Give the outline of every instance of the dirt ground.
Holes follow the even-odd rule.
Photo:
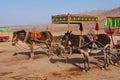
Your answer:
[[[19,48],[11,45],[11,41],[7,42],[0,42],[0,80],[120,80],[120,65],[114,66],[116,65],[110,65],[107,69],[103,70],[101,68],[103,65],[103,55],[99,54],[94,54],[90,56],[90,62],[91,70],[88,72],[83,72],[82,70],[83,66],[83,62],[80,54],[73,54],[66,62],[66,59],[54,55],[48,58],[47,53],[48,52],[44,49],[37,49],[38,46],[35,46],[36,50],[35,51],[35,59],[30,59],[28,55],[29,54],[29,50],[27,45],[24,43],[22,43],[20,42],[21,45],[25,47],[26,48],[20,47],[22,48]],[[17,55],[16,52],[19,52]]]

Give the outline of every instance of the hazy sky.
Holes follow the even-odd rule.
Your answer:
[[[86,11],[95,10],[114,9],[112,8],[119,7],[120,5],[120,0],[0,0],[0,26],[15,25],[23,25],[40,24],[50,24],[51,22],[51,16],[54,15],[61,14],[74,13],[78,13]]]

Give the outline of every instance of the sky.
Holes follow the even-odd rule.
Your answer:
[[[51,17],[52,15],[65,14],[71,13],[71,14],[83,12],[87,11],[96,10],[107,10],[115,8],[120,6],[120,0],[0,0],[0,26],[4,26],[19,25],[35,25],[37,24],[42,25],[47,24],[51,24]]]

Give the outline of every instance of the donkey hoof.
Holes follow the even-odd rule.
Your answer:
[[[89,70],[86,70],[86,72],[89,72]]]
[[[119,63],[114,63],[115,66],[119,65],[117,64]]]
[[[15,52],[13,55],[14,56],[18,55],[19,54]]]
[[[48,55],[48,58],[50,58],[50,55]]]
[[[107,64],[106,66],[101,67],[102,70],[105,70],[107,68]]]
[[[83,68],[82,72],[86,72],[85,68],[84,70]]]
[[[31,56],[30,60],[34,60],[36,58],[32,57]]]
[[[105,70],[105,68],[103,67],[101,67],[101,70]]]

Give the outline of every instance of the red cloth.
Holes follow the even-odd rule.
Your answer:
[[[95,30],[99,30],[99,26],[98,23],[96,23]]]
[[[80,25],[79,30],[82,31],[83,31],[83,27],[81,22]]]
[[[32,38],[41,38],[42,36],[40,32],[36,33],[37,32],[30,32],[31,39]]]

